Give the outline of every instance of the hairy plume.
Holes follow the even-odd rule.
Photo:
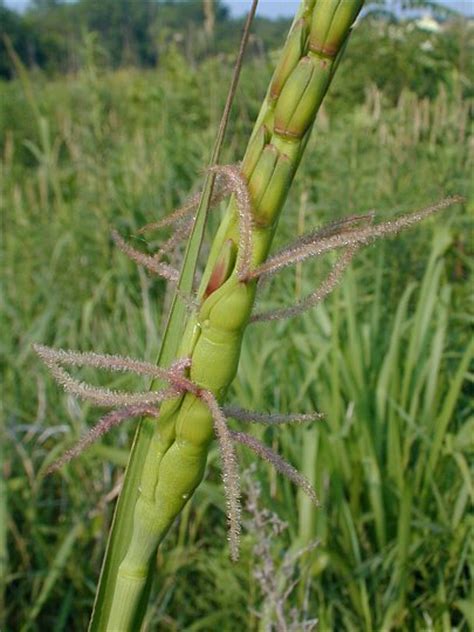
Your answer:
[[[272,275],[286,267],[332,250],[344,247],[367,245],[376,239],[390,236],[414,225],[434,214],[456,203],[462,202],[463,198],[459,196],[454,196],[442,200],[436,204],[422,209],[376,225],[337,232],[321,238],[320,231],[304,236],[298,241],[272,257],[249,273],[247,279],[258,278]]]
[[[323,419],[324,415],[318,412],[310,413],[296,413],[292,414],[266,413],[252,411],[232,406],[224,406],[223,411],[227,418],[232,418],[239,421],[254,423],[259,423],[267,425],[278,425],[290,423],[307,423]]]
[[[235,196],[236,204],[239,217],[239,253],[237,265],[238,277],[242,280],[246,279],[250,270],[252,251],[252,230],[253,226],[252,213],[252,204],[246,180],[239,167],[235,165],[211,166],[210,171],[225,179],[229,189]]]
[[[158,230],[177,223],[186,218],[190,218],[194,219],[193,215],[198,208],[202,194],[201,190],[188,198],[184,204],[160,220],[147,224],[139,229],[138,234],[142,234],[149,231]],[[215,186],[213,192],[210,202],[210,207],[214,207],[224,199],[230,192],[229,188],[218,181]]]
[[[171,236],[166,241],[162,243],[157,253],[152,256],[156,261],[160,261],[165,256],[169,255],[176,247],[180,243],[189,236],[193,225],[192,221],[188,221],[184,222],[179,222]]]
[[[199,390],[198,396],[208,407],[211,413],[213,419],[216,436],[218,440],[221,456],[223,475],[222,475],[226,499],[228,523],[229,525],[229,541],[231,557],[233,561],[237,561],[239,554],[239,546],[241,525],[240,480],[237,456],[232,441],[232,433],[227,426],[226,418],[215,397],[210,390]]]
[[[157,417],[159,413],[159,409],[145,405],[127,407],[111,411],[102,417],[97,424],[92,427],[73,447],[65,451],[62,456],[46,469],[46,474],[48,475],[58,470],[64,465],[79,455],[86,449],[103,435],[126,420],[133,418],[140,417],[144,415],[151,417]]]
[[[323,226],[302,235],[293,242],[291,246],[283,249],[285,251],[296,249],[319,240],[347,232],[355,231],[359,225],[366,226],[371,224],[375,218],[375,212],[371,211],[364,214],[356,214],[333,221]]]
[[[171,266],[158,260],[153,256],[148,255],[136,249],[123,239],[116,230],[112,230],[111,235],[113,240],[118,248],[127,256],[132,260],[147,269],[151,272],[160,276],[169,281],[174,283],[178,281],[180,272]]]
[[[174,396],[183,391],[183,384],[187,382],[183,375],[183,371],[190,366],[190,359],[176,361],[168,370],[157,367],[149,363],[125,357],[92,353],[84,353],[54,349],[40,345],[34,345],[34,349],[46,365],[55,379],[68,393],[91,402],[99,406],[112,407],[127,407],[139,405],[152,405]],[[73,377],[63,369],[63,365],[79,367],[86,366],[121,372],[128,372],[157,378],[168,382],[170,386],[162,390],[133,393],[92,386]]]
[[[339,258],[324,281],[312,292],[294,305],[289,307],[257,313],[251,316],[250,322],[261,322],[284,319],[294,317],[299,315],[323,301],[335,288],[341,280],[344,273],[350,264],[355,254],[359,248],[349,246]]]
[[[278,471],[294,483],[304,491],[316,506],[320,506],[315,490],[305,476],[304,476],[295,468],[275,452],[251,435],[241,432],[233,431],[229,431],[232,439],[246,446],[259,456],[273,465],[277,471]]]

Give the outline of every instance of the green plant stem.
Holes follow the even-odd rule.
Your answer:
[[[144,462],[150,450],[150,444],[156,429],[156,419],[144,418],[139,425],[132,447],[123,486],[114,515],[108,540],[90,623],[90,630],[99,630],[105,625],[110,614],[111,600],[111,586],[114,586],[119,566],[125,554],[131,539],[133,526],[130,508],[136,506]],[[191,292],[200,247],[203,235],[206,216],[214,181],[214,175],[208,172],[206,177],[197,215],[199,220],[195,222],[188,244],[178,287],[179,291],[174,294],[165,329],[163,340],[156,364],[169,365],[176,354],[186,313],[186,306],[180,297]],[[210,162],[211,166],[218,162],[229,118],[231,107],[239,79],[245,49],[258,0],[253,0],[244,29],[240,47],[224,110],[217,134]],[[147,580],[136,608],[137,613],[145,613],[153,576],[150,558],[150,567],[147,573]]]
[[[194,395],[189,393],[163,405],[158,421],[144,420],[136,438],[105,561],[90,630],[137,630],[141,626],[151,574],[151,567],[157,547],[201,480],[204,472],[208,448],[214,434],[212,415],[208,407]],[[332,79],[353,22],[363,3],[359,0],[305,0],[300,7],[272,81],[243,160],[241,171],[247,182],[252,204],[253,222],[251,263],[259,266],[267,257],[285,199],[308,140],[317,112]],[[243,282],[238,275],[240,233],[241,229],[236,199],[232,199],[213,244],[198,293],[201,308],[189,317],[177,356],[192,358],[190,379],[221,401],[236,373],[243,334],[253,306],[256,288],[256,280]],[[209,296],[206,291],[210,278],[229,244],[236,250],[236,264],[217,289]],[[176,333],[182,320],[182,309],[172,314],[168,327],[173,331],[173,344],[166,332],[160,364],[168,364],[176,352]],[[194,262],[190,268],[185,264],[182,278],[194,277]],[[201,216],[197,220],[201,232]]]

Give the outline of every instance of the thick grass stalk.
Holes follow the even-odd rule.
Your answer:
[[[239,271],[248,263],[242,249],[242,216],[234,197],[215,238],[198,293],[199,309],[189,317],[177,356],[192,360],[188,378],[203,392],[189,392],[163,404],[159,419],[145,422],[143,430],[148,436],[138,451],[144,463],[140,473],[135,469],[132,482],[126,480],[126,487],[132,485],[136,501],[126,508],[133,516],[133,532],[125,534],[120,547],[125,553],[116,573],[106,572],[106,597],[99,597],[91,625],[92,630],[139,630],[143,614],[143,601],[150,579],[150,569],[157,547],[201,480],[204,473],[208,449],[215,430],[219,434],[217,402],[222,402],[237,370],[242,339],[254,303],[256,279],[243,279]],[[289,36],[253,133],[241,167],[251,199],[252,219],[250,263],[254,267],[263,263],[267,257],[282,207],[308,139],[316,114],[333,76],[340,52],[362,4],[360,0],[306,0],[302,4]],[[225,266],[217,284],[209,292],[209,283],[217,268],[222,268],[222,258],[234,264]],[[119,513],[113,528],[120,532]],[[232,506],[236,499],[231,494],[227,503]],[[237,555],[235,538],[232,554]],[[227,481],[231,489],[236,481]]]
[[[139,424],[132,446],[127,466],[122,490],[116,506],[110,531],[89,627],[91,631],[105,629],[112,606],[113,591],[120,564],[132,539],[133,527],[133,508],[136,504],[140,491],[140,482],[147,454],[156,429],[155,420],[151,417],[144,417]],[[213,176],[208,172],[198,206],[199,221],[195,221],[188,242],[177,290],[173,296],[157,361],[158,365],[169,365],[175,357],[181,336],[183,321],[186,315],[187,305],[179,298],[192,291],[195,272],[205,224],[206,210],[213,199]],[[238,83],[245,48],[258,0],[253,0],[243,33],[241,44],[222,117],[217,134],[211,158],[211,166],[219,160],[234,94]],[[147,582],[142,592],[140,600],[135,609],[135,625],[139,626],[145,615],[152,577],[152,561],[150,560]]]

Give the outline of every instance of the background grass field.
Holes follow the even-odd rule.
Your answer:
[[[314,426],[264,430],[260,434],[312,480],[324,504],[319,510],[263,464],[257,466],[261,505],[276,513],[288,526],[270,545],[279,591],[270,596],[254,573],[263,564],[255,547],[263,537],[254,517],[247,513],[240,564],[229,562],[217,449],[212,449],[207,476],[160,552],[148,624],[158,630],[263,630],[274,618],[274,607],[292,576],[301,579],[284,604],[290,622],[293,607],[301,619],[319,618],[319,630],[470,630],[474,625],[469,593],[472,569],[469,508],[474,493],[469,469],[474,433],[471,363],[472,285],[472,105],[459,74],[427,96],[379,89],[353,64],[351,77],[341,74],[321,114],[281,221],[278,244],[324,221],[373,209],[384,218],[461,192],[468,200],[395,239],[370,247],[357,257],[340,288],[320,307],[293,321],[255,326],[246,335],[240,368],[230,399],[242,406],[263,410],[326,412],[326,420]],[[123,425],[57,475],[45,478],[43,470],[96,420],[100,412],[61,393],[32,352],[32,343],[129,355],[153,361],[158,351],[166,290],[162,281],[150,278],[114,248],[109,235],[113,225],[129,236],[141,225],[164,215],[199,186],[221,111],[231,63],[225,58],[211,58],[194,67],[172,46],[156,70],[99,70],[88,43],[81,72],[53,79],[21,71],[19,79],[0,85],[2,228],[2,478],[0,484],[0,629],[5,630],[86,630],[113,508],[134,430],[133,423]],[[272,68],[267,58],[256,57],[246,65],[226,145],[225,162],[236,162],[242,153]],[[325,270],[325,262],[314,262],[286,273],[266,288],[262,303],[270,307],[289,303],[311,289]],[[285,551],[297,551],[317,538],[320,544],[289,568],[283,564]],[[112,387],[139,388],[139,380],[121,375],[107,380]],[[85,371],[86,378],[104,384],[105,376]],[[155,249],[159,240],[150,238],[140,246]],[[242,452],[242,463],[249,466],[253,458]],[[348,99],[348,82],[357,99]]]

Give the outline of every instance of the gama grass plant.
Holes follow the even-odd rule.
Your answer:
[[[420,211],[375,224],[373,214],[354,215],[309,232],[275,254],[268,256],[281,210],[305,148],[320,105],[332,79],[362,2],[345,0],[303,1],[292,27],[240,166],[217,166],[222,128],[202,194],[160,222],[145,226],[146,232],[174,225],[174,232],[153,257],[135,248],[117,232],[112,233],[116,245],[133,260],[176,286],[158,365],[121,356],[54,350],[37,344],[36,350],[59,383],[72,395],[111,409],[82,441],[51,465],[50,470],[63,465],[111,428],[132,417],[141,419],[114,519],[91,622],[90,630],[134,630],[142,626],[157,548],[203,478],[209,446],[215,435],[219,441],[228,514],[231,557],[238,558],[240,522],[240,494],[238,465],[234,444],[239,442],[263,458],[304,490],[315,505],[318,497],[307,479],[285,460],[251,434],[229,429],[227,420],[273,424],[314,421],[320,414],[266,415],[225,405],[225,396],[237,370],[243,334],[249,323],[292,317],[317,304],[333,290],[359,248],[379,238],[393,234],[460,200],[454,196]],[[294,305],[269,312],[252,311],[259,282],[285,268],[333,250],[341,252],[328,276],[317,288]],[[64,368],[85,366],[141,375],[153,379],[151,389],[133,393],[93,386],[71,376]],[[208,208],[227,196],[232,198],[214,239],[198,288],[194,293],[195,272]],[[189,238],[183,265],[179,273],[168,257],[179,239]]]

